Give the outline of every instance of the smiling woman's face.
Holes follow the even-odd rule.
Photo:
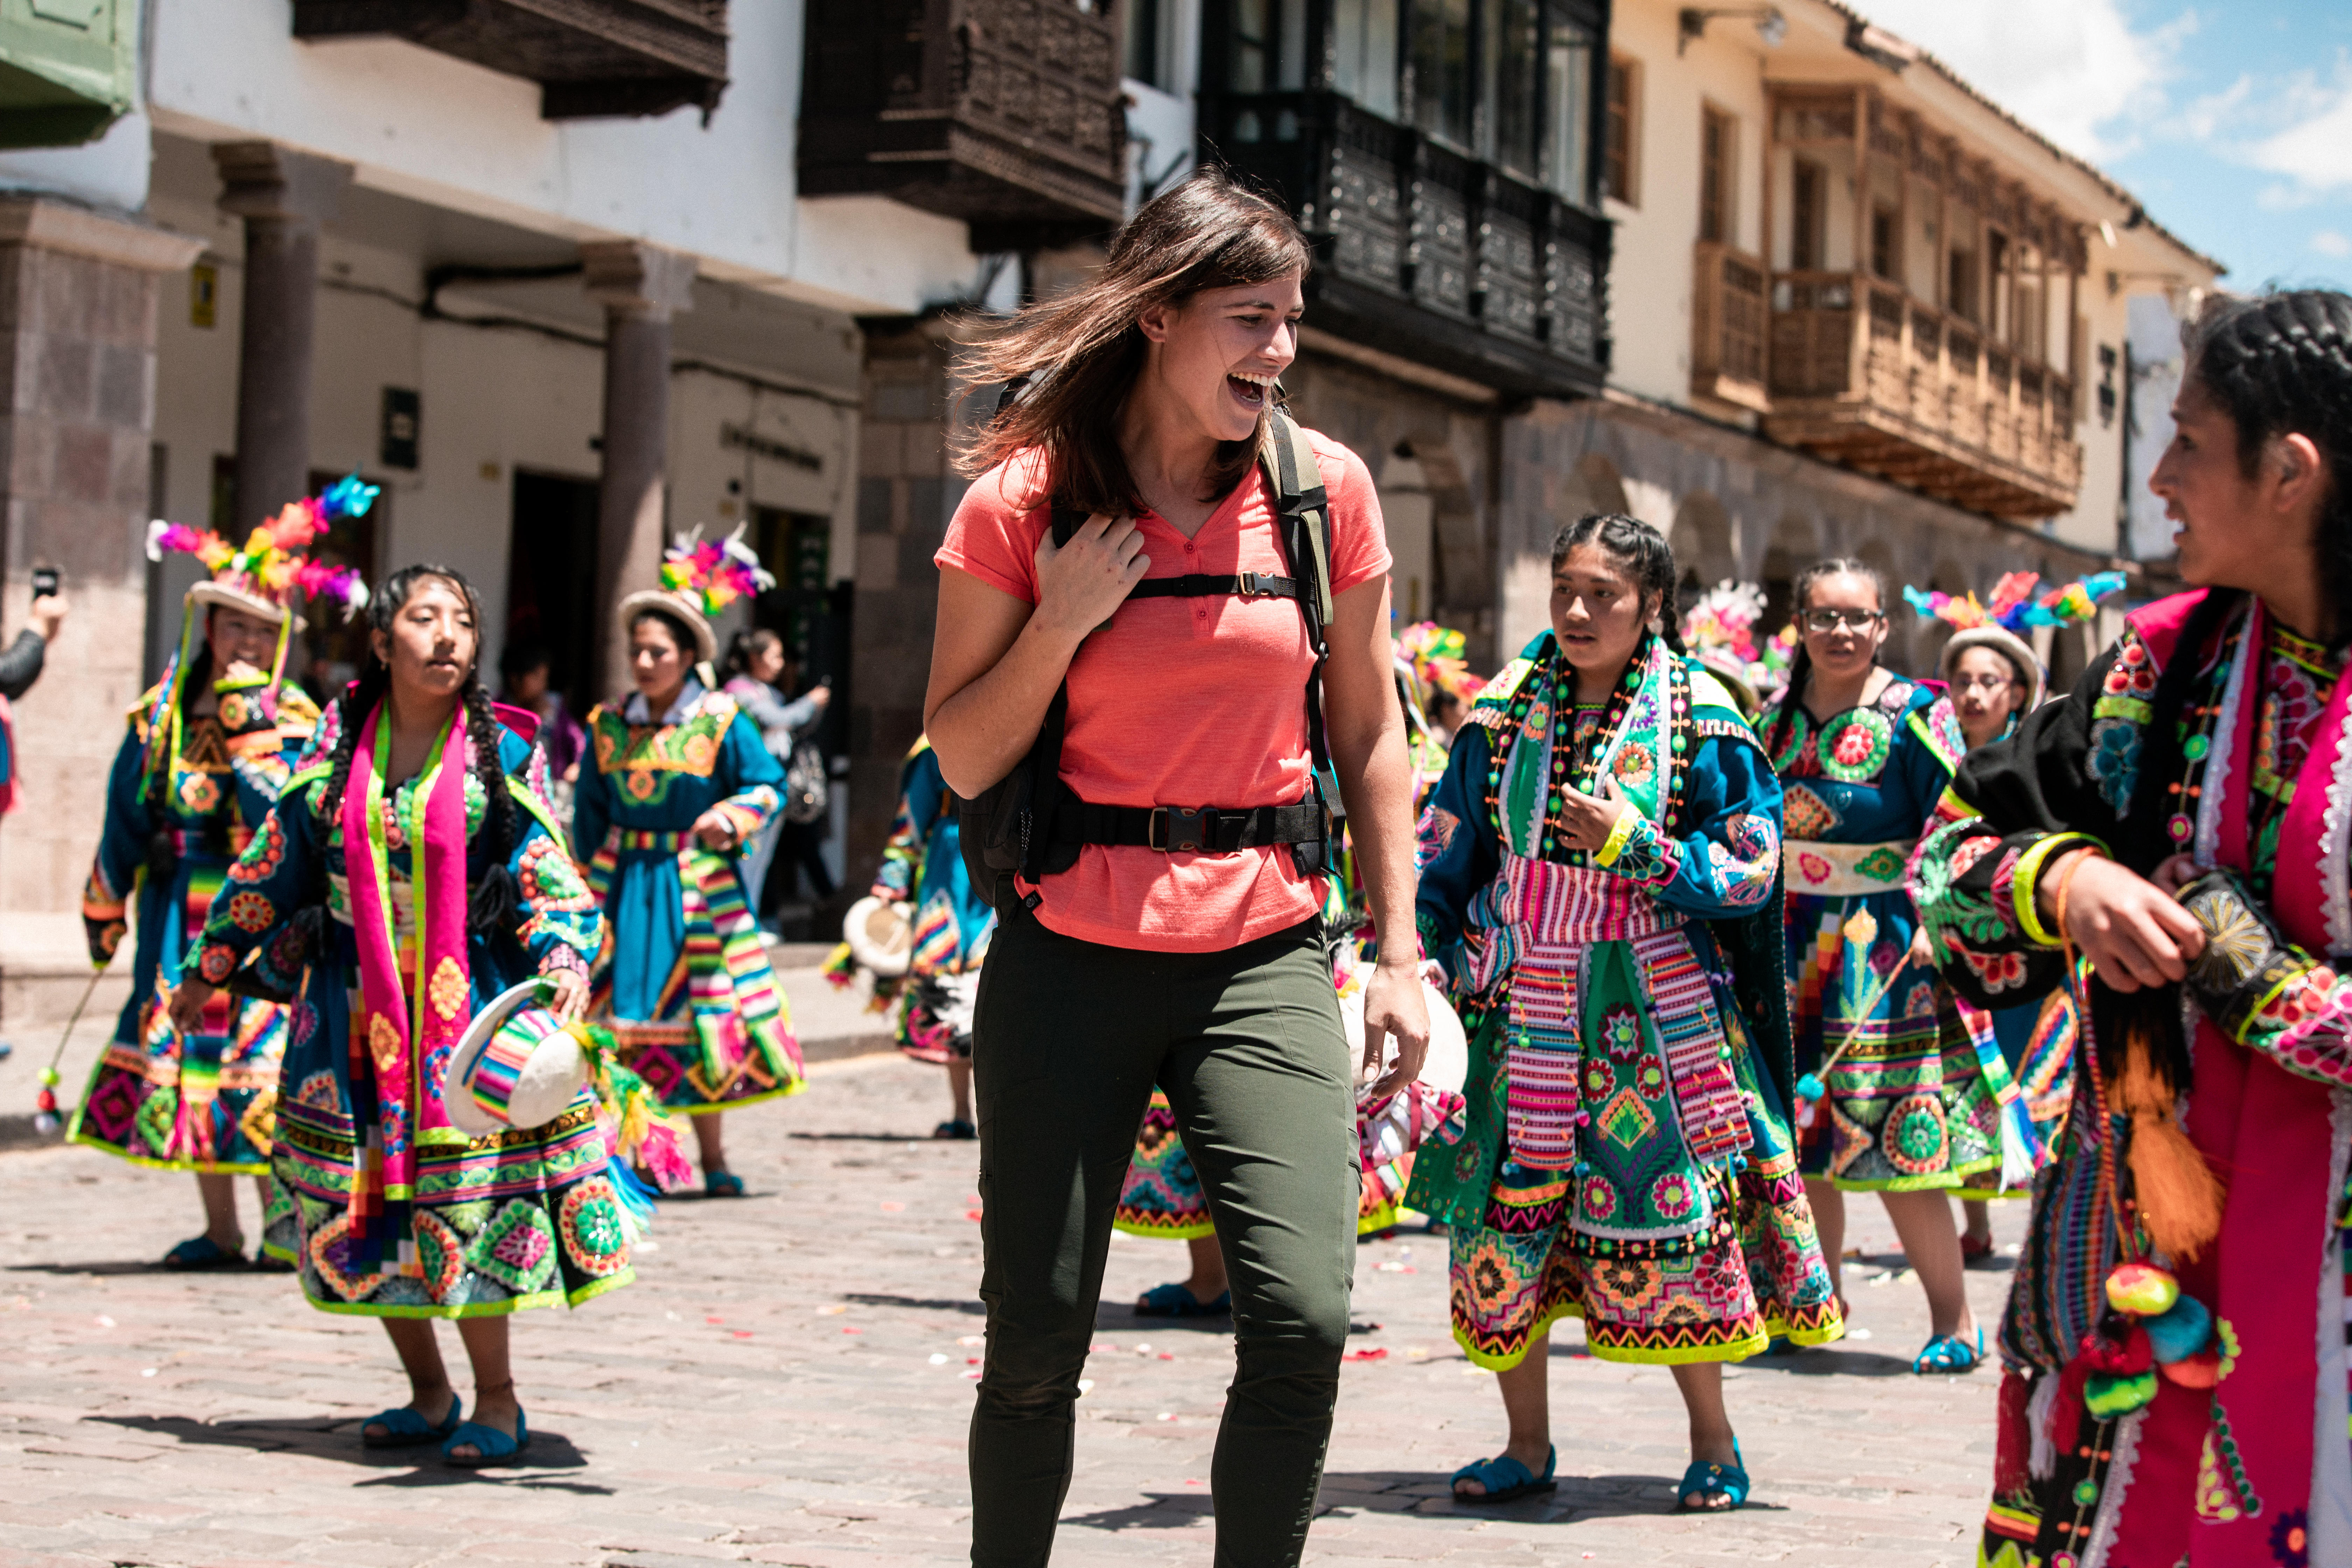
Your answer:
[[[447,580],[430,576],[418,579],[394,618],[390,631],[373,631],[371,640],[377,657],[388,666],[394,692],[411,699],[441,700],[457,695],[473,668],[478,650],[478,630],[466,596]]]
[[[1148,373],[1162,393],[1199,431],[1222,443],[1250,439],[1270,396],[1272,384],[1297,356],[1297,323],[1304,309],[1300,275],[1294,273],[1268,282],[1204,289],[1179,306],[1158,307],[1144,312],[1137,325],[1157,351]]]

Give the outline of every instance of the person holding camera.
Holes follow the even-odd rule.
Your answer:
[[[1018,876],[992,864],[1000,923],[982,973],[973,1037],[988,1344],[970,1437],[975,1564],[1045,1562],[1071,1474],[1075,1411],[1122,1181],[1152,1089],[1164,1089],[1229,1263],[1238,1363],[1212,1472],[1220,1563],[1297,1563],[1312,1516],[1346,1341],[1360,1175],[1350,1068],[1320,917],[1332,836],[1316,761],[1328,754],[1381,942],[1366,1003],[1365,1060],[1377,1068],[1391,1036],[1400,1048],[1377,1093],[1416,1079],[1430,1033],[1413,935],[1412,780],[1391,674],[1386,547],[1374,486],[1361,459],[1281,413],[1278,377],[1295,358],[1309,247],[1281,207],[1211,168],[1155,196],[1121,232],[1092,282],[1020,314],[973,356],[973,378],[1009,384],[1003,403],[958,455],[972,482],[936,557],[942,581],[924,721],[948,786],[967,801],[1027,802],[1028,855]]]

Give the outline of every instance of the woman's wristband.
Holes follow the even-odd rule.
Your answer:
[[[2070,852],[2065,864],[2061,868],[2053,896],[2053,928],[2062,945],[2074,945],[2067,920],[2068,903],[2072,882],[2086,863],[2095,858],[2105,859],[2105,856],[2096,849],[2087,847],[2078,851]]]

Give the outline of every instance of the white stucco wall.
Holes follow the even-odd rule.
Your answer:
[[[627,236],[697,255],[706,276],[751,282],[849,311],[910,312],[964,291],[975,269],[962,226],[878,199],[803,203],[796,193],[795,155],[803,34],[802,7],[775,2],[732,7],[729,89],[707,128],[690,107],[656,119],[541,120],[537,85],[395,39],[294,39],[285,0],[156,0],[149,83],[155,126],[201,142],[260,137],[354,163],[359,184],[548,234],[574,237]]]

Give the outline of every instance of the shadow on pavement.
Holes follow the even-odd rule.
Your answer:
[[[1115,1531],[1137,1528],[1170,1529],[1213,1516],[1213,1507],[1205,1487],[1176,1494],[1150,1493],[1147,1502],[1098,1510],[1093,1513],[1066,1517],[1060,1521],[1062,1525]]]
[[[180,1273],[184,1271],[166,1268],[161,1260],[113,1260],[9,1265],[2,1271],[12,1273],[36,1273],[54,1276],[98,1278]],[[226,1268],[209,1271],[232,1276],[257,1271],[248,1266],[245,1268]]]
[[[922,1299],[901,1295],[856,1292],[841,1294],[840,1300],[860,1305],[900,1308],[924,1310],[952,1311],[970,1316],[984,1316],[986,1309],[982,1303],[975,1300]]]
[[[1429,1473],[1327,1471],[1318,1504],[1318,1515],[1345,1511],[1399,1512],[1567,1524],[1588,1519],[1667,1515],[1676,1511],[1672,1499],[1680,1478],[1640,1475],[1558,1476],[1555,1492],[1534,1494],[1505,1504],[1456,1503],[1446,1477]],[[1780,1511],[1777,1506],[1750,1498],[1744,1511]]]
[[[589,1460],[563,1435],[535,1428],[520,1464],[468,1471],[445,1463],[433,1445],[396,1448],[368,1448],[360,1441],[360,1419],[202,1421],[182,1416],[95,1416],[87,1421],[169,1437],[189,1446],[242,1447],[257,1452],[295,1453],[386,1472],[356,1484],[407,1486],[488,1481],[606,1495],[612,1489],[577,1482],[541,1479],[533,1472],[584,1468]]]
[[[1853,1347],[1840,1342],[1788,1354],[1755,1356],[1738,1363],[1743,1372],[1774,1372],[1801,1376],[1839,1375],[1870,1377],[1915,1376],[1911,1358],[1903,1355]]]

